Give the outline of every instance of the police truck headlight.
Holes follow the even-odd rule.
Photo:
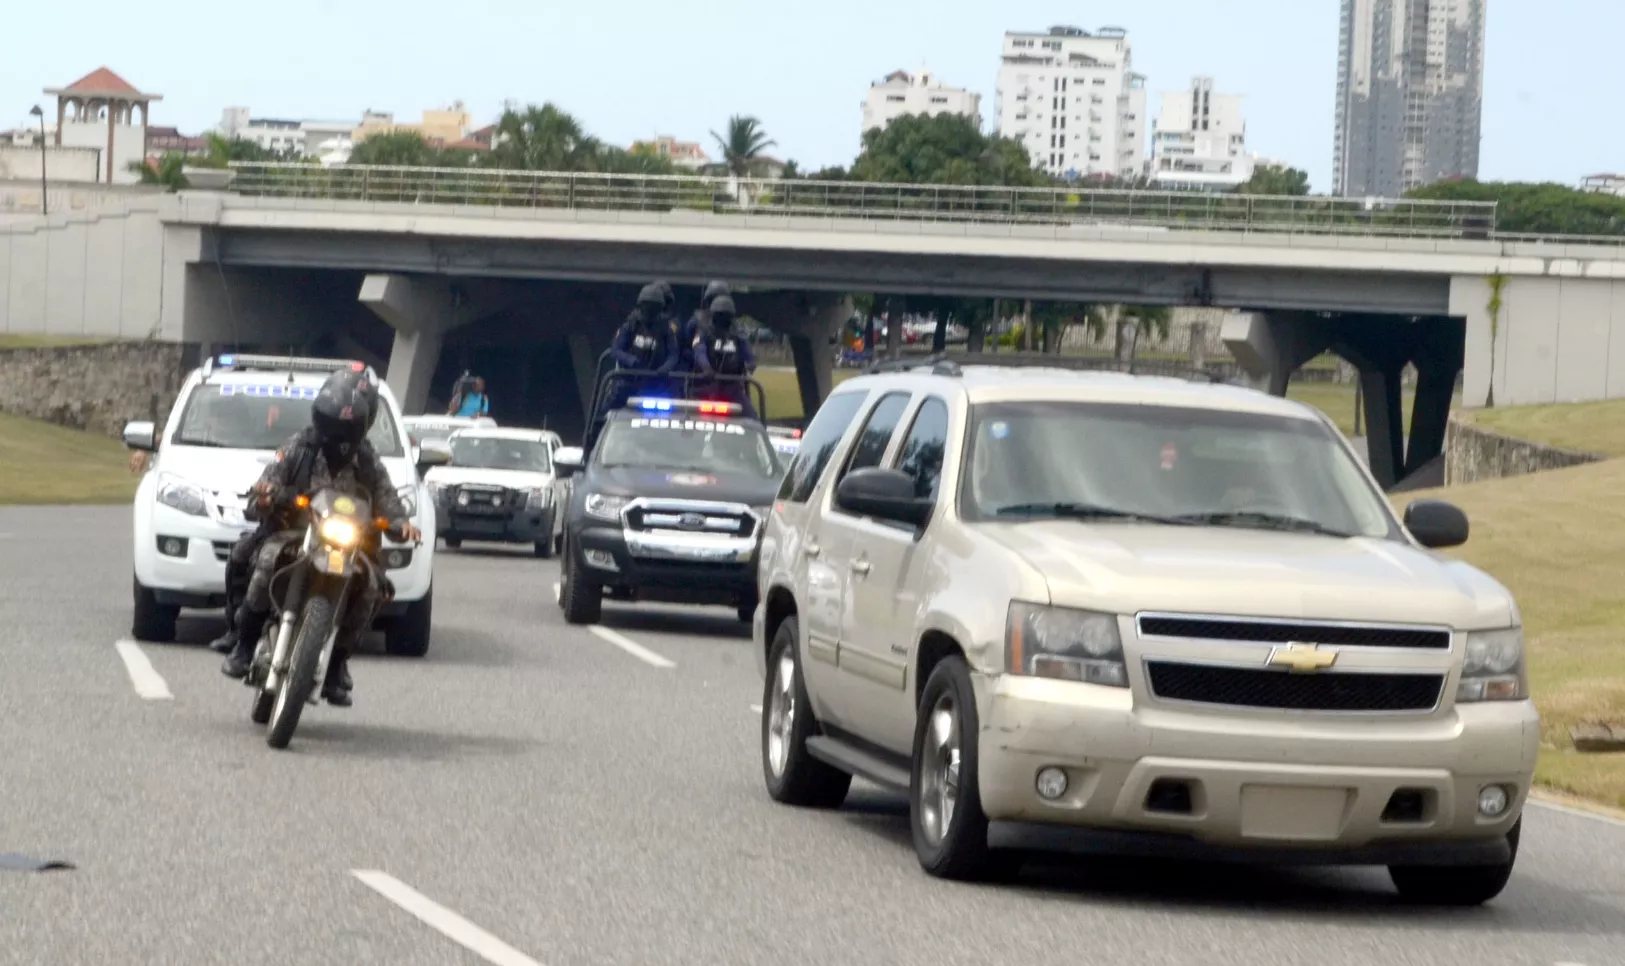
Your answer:
[[[349,549],[355,546],[360,536],[360,530],[352,520],[341,518],[331,518],[322,522],[319,532],[324,542],[341,549]]]
[[[1462,674],[1456,697],[1457,703],[1504,700],[1521,700],[1529,696],[1523,657],[1523,634],[1521,626],[1496,630],[1468,632]]]
[[[622,511],[630,501],[629,497],[594,493],[587,495],[584,502],[584,508],[587,514],[595,518],[612,521],[618,521]]]
[[[1128,681],[1116,615],[1013,601],[1007,614],[1006,659],[1008,673],[1117,687],[1128,687]]]
[[[204,495],[201,488],[174,475],[166,474],[160,478],[157,490],[157,501],[188,515],[203,517],[207,515]]]

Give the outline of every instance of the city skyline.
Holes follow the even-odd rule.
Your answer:
[[[351,118],[368,107],[406,117],[462,98],[482,124],[495,118],[505,100],[553,101],[580,117],[594,134],[620,145],[666,133],[706,143],[732,113],[756,114],[778,144],[773,153],[809,169],[851,162],[860,147],[853,100],[889,70],[926,68],[946,82],[983,95],[984,116],[995,92],[1001,39],[1007,30],[1041,31],[1055,24],[1121,25],[1134,40],[1134,66],[1154,94],[1208,75],[1247,100],[1249,150],[1306,169],[1317,192],[1331,189],[1339,4],[1330,0],[1302,5],[1240,0],[1221,8],[1189,0],[1149,1],[1090,9],[1086,21],[1070,3],[1016,2],[994,8],[954,0],[923,10],[835,1],[816,12],[778,11],[771,30],[757,9],[733,0],[711,4],[706,19],[665,7],[634,5],[635,32],[593,8],[536,10],[497,0],[477,0],[458,9],[471,23],[504,23],[504,29],[457,48],[433,41],[418,28],[445,13],[419,0],[403,0],[389,19],[362,5],[333,6],[314,0],[291,0],[270,24],[183,0],[161,26],[121,16],[104,0],[88,0],[81,23],[71,35],[58,31],[43,8],[24,8],[12,17],[18,32],[52,39],[11,52],[0,92],[0,127],[21,124],[45,87],[62,84],[104,63],[138,86],[165,92],[152,123],[193,132],[214,126],[227,105],[247,105],[268,116]],[[1605,128],[1586,138],[1574,137],[1588,118],[1583,93],[1608,88],[1620,76],[1606,39],[1625,33],[1625,5],[1599,0],[1568,0],[1551,11],[1504,3],[1488,17],[1481,178],[1574,183],[1587,174],[1625,168],[1625,132]],[[337,36],[368,36],[316,70],[293,70],[281,52],[308,43],[307,29],[317,23]],[[667,70],[701,43],[730,53],[715,70]],[[604,74],[605,37],[614,35],[616,70]],[[786,70],[788,52],[806,54],[810,66]],[[793,45],[764,42],[772,36],[796,38]],[[252,30],[254,45],[232,39]]]

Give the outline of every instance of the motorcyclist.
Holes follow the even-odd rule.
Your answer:
[[[719,295],[711,302],[708,320],[696,335],[693,346],[696,373],[699,378],[697,389],[704,397],[739,403],[748,418],[758,418],[750,399],[745,379],[755,373],[756,361],[748,339],[734,329],[737,314],[731,295]]]
[[[700,333],[707,323],[711,306],[717,297],[731,294],[728,283],[718,280],[712,280],[704,289],[699,306],[682,325],[679,335],[679,343],[682,359],[680,366],[683,371],[692,373],[697,371],[694,361],[694,349]]]
[[[387,471],[366,436],[376,404],[376,389],[366,371],[347,369],[334,373],[323,385],[312,407],[311,425],[287,441],[254,487],[251,511],[269,533],[254,556],[254,567],[244,602],[238,613],[236,646],[223,665],[222,672],[232,678],[245,678],[271,610],[270,579],[298,546],[304,514],[294,503],[294,497],[329,487],[367,497],[375,516],[389,521],[391,531],[404,541],[420,541],[421,533],[412,524]],[[388,590],[381,566],[368,570],[375,578],[344,612],[326,679],[322,685],[322,697],[337,707],[351,706],[347,661],[359,636],[371,623]]]
[[[262,519],[256,528],[243,533],[233,547],[228,557],[225,570],[226,605],[225,609],[226,631],[209,646],[218,653],[229,654],[236,648],[238,640],[237,623],[240,608],[245,601],[257,551],[271,533],[272,520]],[[380,408],[376,377],[357,379],[356,390],[366,398],[368,406],[367,430],[370,434]],[[346,671],[341,677],[340,685],[348,690],[351,685]],[[273,422],[281,413],[273,406]]]
[[[676,337],[676,325],[666,317],[666,300],[657,283],[651,283],[640,291],[636,305],[616,334],[611,351],[618,369],[655,373],[651,376],[613,378],[601,415],[623,406],[637,392],[659,392],[665,388],[666,377],[676,366],[679,356]]]

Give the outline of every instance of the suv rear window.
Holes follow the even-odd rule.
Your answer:
[[[270,374],[264,383],[203,383],[196,386],[187,399],[171,443],[177,445],[273,451],[294,434],[310,425],[310,412],[318,387],[289,385]],[[390,407],[384,403],[367,438],[381,457],[398,457],[404,455]]]

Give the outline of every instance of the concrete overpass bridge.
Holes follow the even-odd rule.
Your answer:
[[[828,338],[849,313],[844,293],[858,291],[1220,306],[1246,310],[1224,335],[1239,360],[1278,393],[1299,365],[1331,348],[1360,367],[1373,437],[1372,466],[1380,480],[1398,483],[1436,455],[1458,373],[1467,404],[1516,404],[1608,398],[1625,394],[1625,249],[1618,240],[1518,237],[1495,234],[1493,205],[1027,189],[888,186],[484,171],[243,165],[229,189],[137,198],[48,219],[0,221],[0,328],[143,335],[207,345],[323,345],[387,363],[390,381],[407,399],[424,400],[472,358],[514,366],[499,382],[549,410],[578,409],[587,367],[629,306],[637,285],[656,276],[695,287],[716,276],[754,289],[745,311],[790,335],[808,401],[829,390]],[[1398,423],[1399,372],[1409,363],[1419,372],[1418,400],[1408,435]]]

